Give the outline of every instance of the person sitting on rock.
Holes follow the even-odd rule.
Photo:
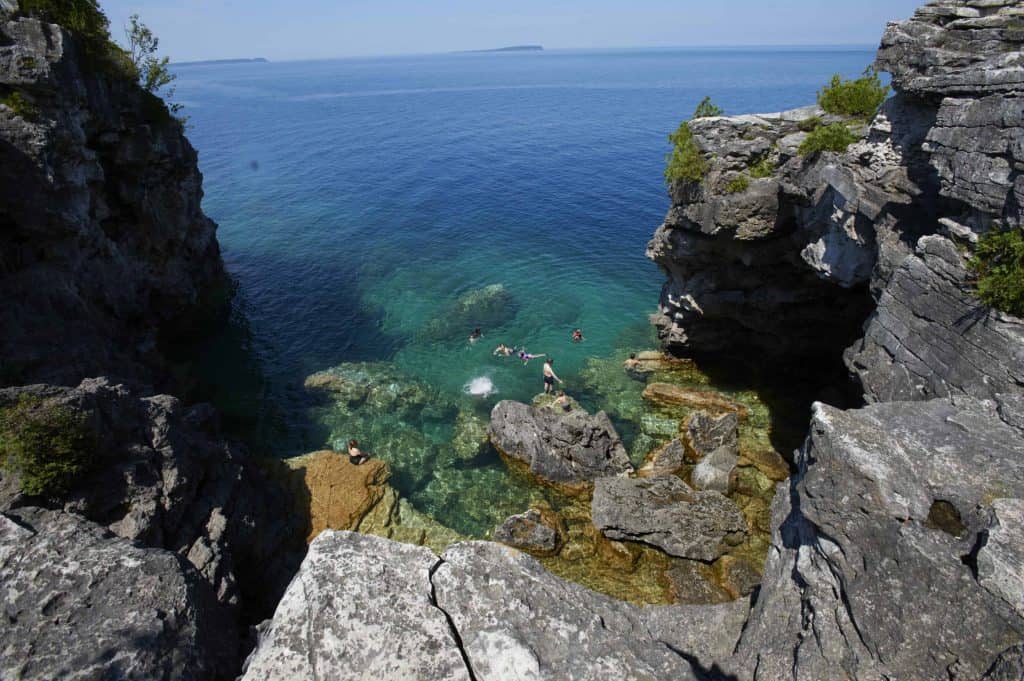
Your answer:
[[[581,329],[578,328],[573,331],[572,338],[572,342],[576,343],[583,342],[584,338]]]
[[[548,394],[552,392],[554,388],[554,383],[557,379],[560,385],[565,383],[554,373],[553,366],[554,359],[549,357],[546,361],[543,367],[544,389],[545,394]]]
[[[369,454],[364,453],[359,449],[357,440],[351,439],[348,443],[348,452],[349,460],[352,465],[360,465],[370,458]]]
[[[637,357],[636,353],[631,353],[628,358],[624,363],[624,368],[628,371],[634,371],[640,366],[640,361]]]

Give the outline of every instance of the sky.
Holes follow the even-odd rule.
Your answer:
[[[549,49],[572,48],[768,45],[877,45],[887,21],[908,18],[924,0],[677,0],[355,0],[99,0],[111,21],[111,33],[119,40],[128,17],[136,12],[160,39],[161,52],[176,61],[223,58],[259,57],[281,60],[443,52],[537,43]]]

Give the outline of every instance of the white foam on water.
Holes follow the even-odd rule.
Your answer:
[[[482,397],[486,397],[495,393],[496,389],[492,381],[489,377],[484,376],[471,379],[464,387],[464,392],[470,395]]]

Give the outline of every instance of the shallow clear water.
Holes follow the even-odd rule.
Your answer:
[[[240,285],[232,326],[199,349],[202,396],[216,400],[259,450],[284,457],[358,437],[372,453],[392,461],[398,488],[416,504],[462,532],[480,535],[508,512],[521,511],[536,492],[514,480],[490,451],[454,464],[446,458],[458,413],[484,418],[499,398],[527,400],[542,388],[540,359],[528,365],[490,355],[498,341],[553,355],[567,390],[589,405],[621,412],[583,371],[588,358],[604,358],[653,345],[647,317],[656,307],[662,276],[644,257],[645,245],[668,205],[661,176],[668,135],[707,93],[729,113],[779,110],[807,104],[833,72],[854,77],[872,60],[872,50],[774,50],[681,49],[480,54],[190,67],[180,71],[177,86],[205,177],[205,211],[219,223],[225,262]],[[425,410],[352,408],[313,397],[301,387],[305,376],[346,362],[383,361],[405,381],[423,386],[440,407]],[[499,305],[459,305],[459,298],[501,284]],[[466,395],[466,385],[487,378],[495,391],[487,396]],[[485,338],[472,345],[465,340],[473,326],[481,326]],[[574,327],[584,330],[585,343],[568,341]],[[631,444],[636,429],[622,423]]]

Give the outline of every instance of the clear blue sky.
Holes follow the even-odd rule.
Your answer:
[[[160,38],[162,51],[177,60],[262,56],[274,60],[433,52],[485,48],[527,43],[556,48],[732,45],[876,45],[888,20],[908,18],[924,0],[632,0],[375,0],[100,0],[111,21],[113,34],[119,39],[128,15],[138,13]]]

